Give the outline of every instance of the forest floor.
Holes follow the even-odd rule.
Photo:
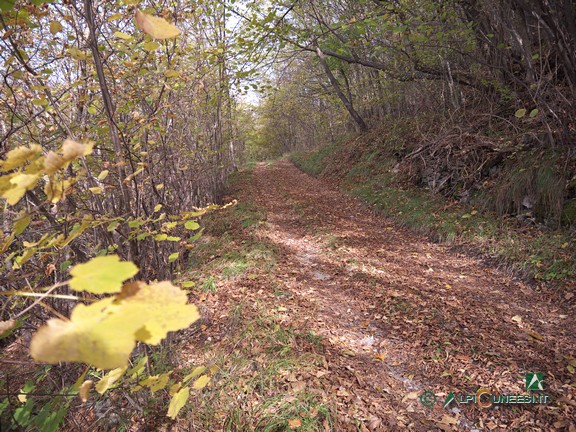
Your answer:
[[[235,209],[227,209],[207,222],[207,234],[198,251],[202,266],[211,265],[212,277],[203,280],[194,299],[205,314],[201,325],[180,342],[180,359],[191,364],[212,364],[213,378],[207,389],[196,397],[180,426],[193,430],[374,430],[392,431],[465,430],[576,431],[576,394],[575,383],[576,330],[574,308],[562,302],[552,287],[535,289],[471,256],[442,244],[435,244],[392,223],[330,183],[303,174],[287,160],[261,165],[236,177],[228,197],[239,201]],[[475,394],[482,387],[497,395],[547,395],[548,404],[511,404],[480,408],[476,403],[458,404],[459,399]],[[525,373],[543,372],[544,391],[536,392],[526,390]],[[220,220],[225,212],[236,212],[237,222]],[[444,408],[443,403],[452,391],[457,399]],[[421,397],[426,390],[431,392],[426,400]],[[423,404],[435,398],[433,406]]]

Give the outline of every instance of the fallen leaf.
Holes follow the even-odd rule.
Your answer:
[[[12,319],[5,321],[0,321],[0,336],[4,335],[3,334],[8,332],[14,328],[16,324],[16,321]]]
[[[544,336],[541,335],[535,332],[531,331],[527,331],[527,333],[530,337],[539,341],[544,341]]]
[[[296,418],[296,419],[289,420],[288,422],[289,428],[293,430],[301,426],[302,425],[301,420]]]
[[[418,398],[420,393],[418,392],[411,392],[409,393],[403,397],[402,402],[406,402],[408,400],[414,400]]]
[[[82,384],[79,390],[79,395],[82,401],[82,402],[86,402],[88,399],[90,390],[93,384],[93,380],[87,380]]]

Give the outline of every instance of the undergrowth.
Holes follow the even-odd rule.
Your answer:
[[[529,226],[521,224],[515,217],[500,216],[496,211],[487,211],[482,205],[463,204],[411,184],[398,169],[397,150],[402,147],[396,133],[392,133],[393,144],[388,148],[382,146],[386,144],[386,132],[379,134],[372,133],[338,145],[329,145],[314,151],[292,153],[290,158],[295,165],[308,174],[338,178],[344,190],[370,204],[385,216],[393,218],[397,223],[419,233],[427,235],[434,241],[468,246],[496,263],[517,273],[526,279],[547,280],[562,280],[576,275],[576,242],[569,230],[552,229],[542,226]]]

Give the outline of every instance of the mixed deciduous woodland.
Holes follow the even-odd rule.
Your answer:
[[[576,431],[576,5],[573,0],[278,0],[158,0],[0,0],[0,223],[0,430],[394,431],[468,430]],[[491,395],[547,396],[547,403],[452,403],[447,395],[476,395],[484,389]],[[525,379],[532,372],[545,384],[534,390]]]

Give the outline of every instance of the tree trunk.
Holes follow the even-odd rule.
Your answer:
[[[368,126],[362,118],[354,108],[351,100],[348,99],[342,90],[337,80],[330,69],[325,59],[325,55],[317,45],[316,50],[318,58],[327,76],[337,95],[340,99],[344,105],[355,122],[355,123],[359,132],[365,132],[368,130]]]

